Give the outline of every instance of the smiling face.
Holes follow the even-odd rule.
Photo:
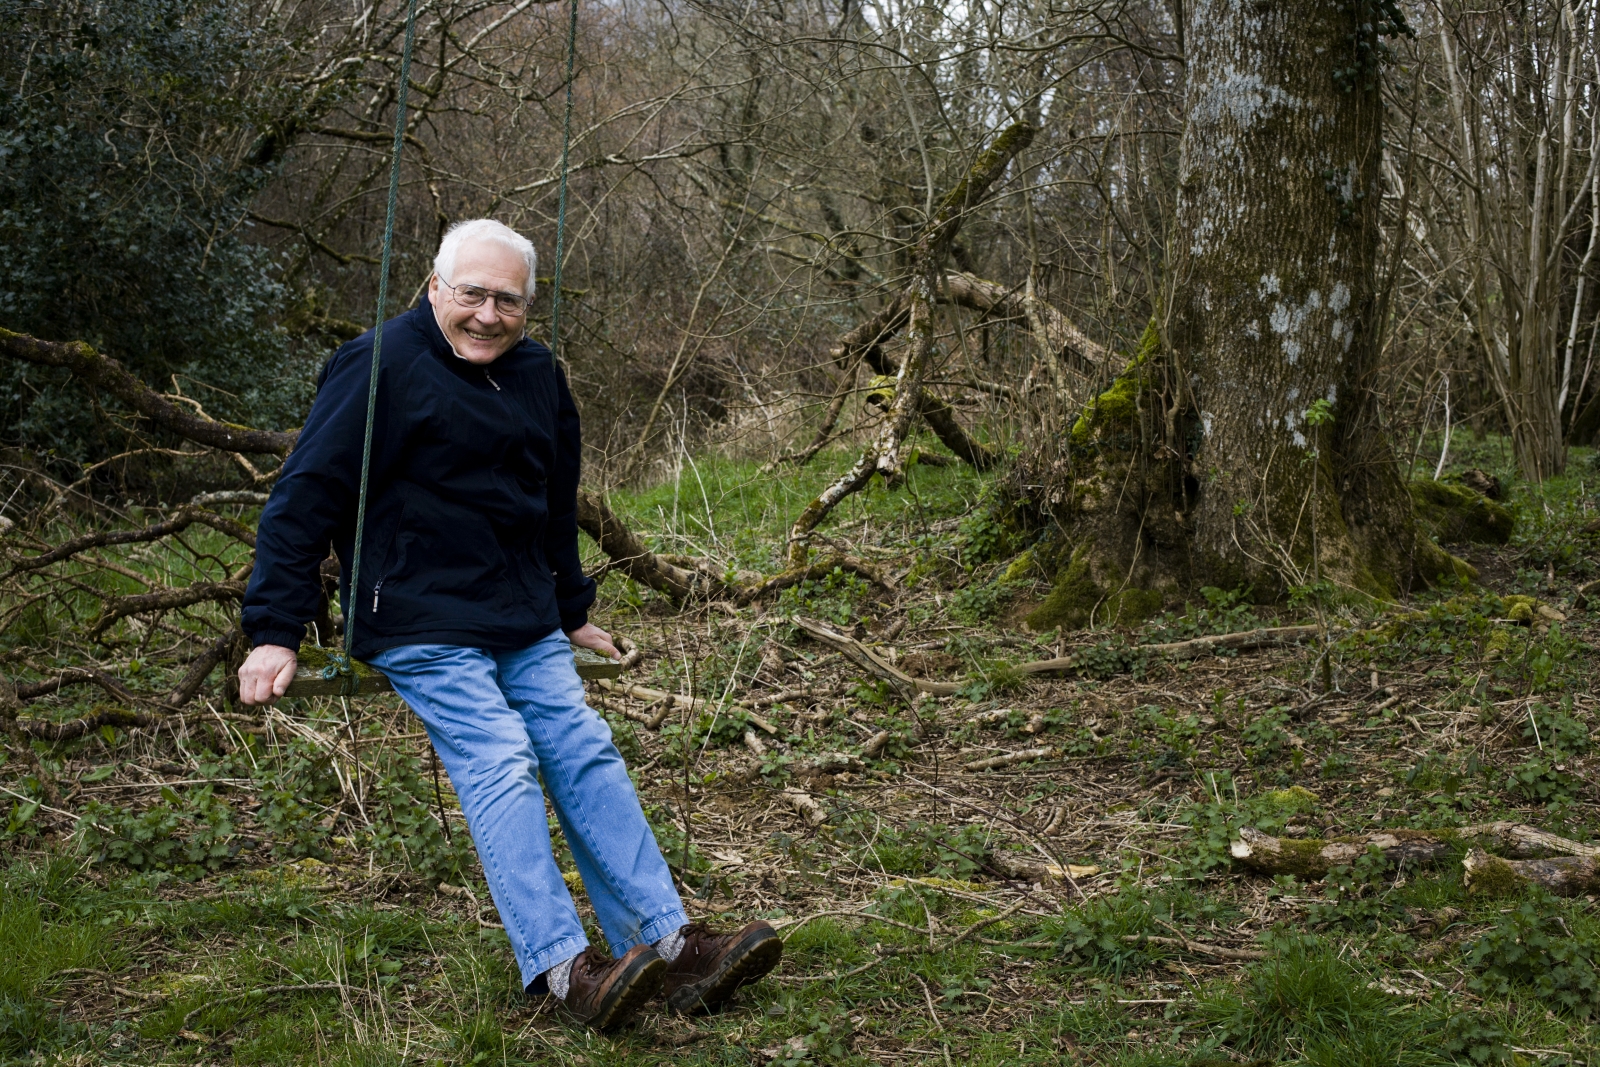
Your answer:
[[[500,313],[492,297],[476,308],[463,307],[455,299],[455,290],[443,284],[437,274],[429,282],[429,299],[442,332],[460,357],[476,365],[486,365],[495,361],[522,338],[527,314],[510,316]],[[515,251],[498,241],[477,240],[465,242],[456,254],[451,286],[474,285],[490,291],[522,294],[528,292],[528,265]]]

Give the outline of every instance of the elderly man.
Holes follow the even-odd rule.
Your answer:
[[[342,563],[341,600],[354,632],[351,654],[380,668],[419,718],[449,772],[529,993],[549,991],[591,1027],[613,1026],[659,992],[680,1012],[717,1004],[777,964],[782,944],[765,922],[725,935],[689,922],[606,723],[587,705],[568,642],[615,655],[609,635],[586,618],[596,587],[581,571],[575,516],[580,454],[579,417],[562,371],[548,349],[523,334],[534,283],[535,251],[525,238],[496,221],[482,219],[458,224],[442,239],[424,304],[384,324],[359,588],[349,589],[373,336],[370,332],[342,347],[323,369],[313,410],[261,517],[256,564],[243,605],[244,627],[255,647],[239,671],[242,700],[268,704],[283,694],[295,672],[298,647],[319,607],[319,566],[331,543]],[[615,959],[588,945],[581,922],[553,857],[542,781]]]

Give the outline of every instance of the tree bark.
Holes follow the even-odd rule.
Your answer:
[[[1181,148],[1170,338],[1174,353],[1190,384],[1197,432],[1189,472],[1199,484],[1190,517],[1197,568],[1213,584],[1306,585],[1323,578],[1343,587],[1388,598],[1408,588],[1417,574],[1419,544],[1410,502],[1377,412],[1376,260],[1379,230],[1382,101],[1376,88],[1336,72],[1355,64],[1356,8],[1304,0],[1265,8],[1231,0],[1206,0],[1194,12],[1186,125]],[[1435,553],[1423,553],[1424,578],[1442,570]]]
[[[1461,565],[1417,533],[1409,498],[1378,415],[1375,391],[1378,354],[1375,302],[1382,105],[1374,77],[1350,76],[1362,32],[1353,7],[1303,0],[1264,6],[1236,0],[1201,0],[1193,13],[1177,201],[1164,300],[1131,365],[1064,436],[1020,463],[1010,490],[1025,519],[1043,512],[1066,534],[1057,550],[1058,596],[1029,621],[1037,627],[1135,620],[1193,585],[1252,586],[1265,598],[1325,580],[1342,590],[1388,598]]]

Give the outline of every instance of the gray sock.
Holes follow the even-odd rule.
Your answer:
[[[564,1000],[569,991],[571,971],[577,955],[575,955],[546,970],[545,975],[551,994],[557,998]]]
[[[661,957],[669,963],[674,962],[682,950],[685,941],[683,927],[655,942],[653,946]]]

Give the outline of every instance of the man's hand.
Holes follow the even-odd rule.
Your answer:
[[[295,650],[282,646],[264,644],[254,648],[240,668],[240,700],[247,705],[264,705],[273,703],[286,692],[296,673],[297,655]]]
[[[613,643],[609,634],[591,623],[586,623],[584,626],[567,634],[571,644],[604,653],[613,659],[620,659],[620,653]]]

